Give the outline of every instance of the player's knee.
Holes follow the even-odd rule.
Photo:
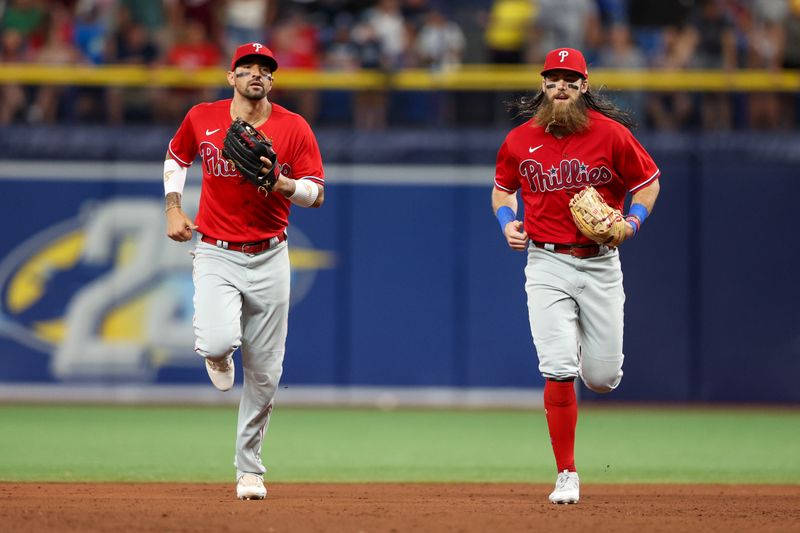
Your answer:
[[[587,387],[594,392],[602,394],[608,393],[615,389],[618,383],[616,384],[606,381],[601,381],[584,379],[583,381]]]
[[[203,357],[215,360],[226,357],[233,353],[241,344],[241,339],[239,329],[235,324],[227,327],[219,327],[210,332],[197,334],[195,346],[195,351]]]
[[[587,364],[587,361],[584,359],[580,374],[583,382],[590,390],[601,394],[610,392],[617,388],[622,378],[621,359],[618,361],[597,361]]]

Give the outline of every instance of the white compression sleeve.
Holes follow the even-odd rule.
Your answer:
[[[182,195],[186,179],[187,172],[187,168],[181,166],[173,159],[166,159],[164,163],[164,182],[165,196],[171,192],[175,192]]]
[[[296,191],[290,196],[288,198],[292,203],[301,207],[311,207],[315,202],[319,194],[319,189],[317,185],[308,180],[296,180]]]

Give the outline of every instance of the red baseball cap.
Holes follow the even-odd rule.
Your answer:
[[[554,70],[565,70],[574,72],[588,80],[588,72],[586,62],[584,56],[579,50],[571,48],[559,48],[549,51],[545,60],[543,69],[540,73],[544,76],[547,71]]]
[[[277,62],[273,55],[272,51],[264,45],[260,43],[253,42],[241,45],[237,48],[235,53],[231,62],[231,71],[235,70],[236,65],[244,58],[248,56],[258,56],[266,58],[268,65],[272,72],[275,72],[278,68]]]

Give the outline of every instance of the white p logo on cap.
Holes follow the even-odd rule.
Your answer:
[[[558,54],[561,57],[560,62],[563,63],[566,58],[569,54],[569,52],[565,50],[561,50],[563,51],[559,51]]]
[[[254,43],[253,46],[253,47],[255,50],[255,52],[259,52],[260,48],[261,48],[265,47],[263,45],[258,43]],[[563,59],[562,60],[563,62]]]

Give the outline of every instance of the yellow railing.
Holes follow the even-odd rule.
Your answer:
[[[283,69],[276,72],[277,87],[289,89],[315,89],[362,90],[386,88],[397,90],[449,90],[464,91],[527,90],[537,87],[540,81],[538,69],[530,66],[467,65],[459,69],[436,73],[419,69],[404,70],[389,74],[376,71],[336,72]],[[149,68],[138,66],[60,66],[33,64],[1,64],[0,69],[0,84],[17,83],[30,85],[121,86],[133,87],[152,86],[179,87],[225,87],[227,83],[223,68],[208,68],[189,72],[175,68]],[[689,91],[794,92],[800,91],[800,70],[787,70],[774,72],[757,70],[741,70],[733,72],[714,70],[690,70],[674,71],[652,70],[617,70],[595,69],[590,72],[590,82],[595,86],[603,85],[612,90]]]

